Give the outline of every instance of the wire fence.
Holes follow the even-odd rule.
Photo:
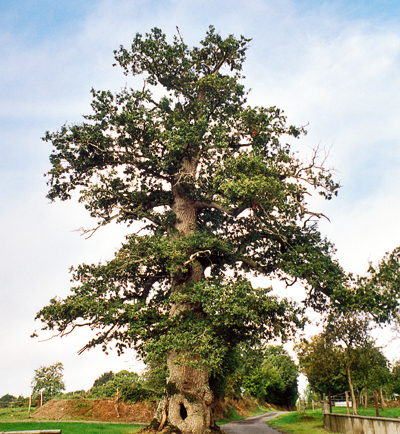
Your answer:
[[[349,398],[350,392],[347,391],[342,393],[331,396],[330,398],[332,405],[340,407],[347,406],[347,402],[348,400],[350,407],[352,404],[350,399],[349,401]]]
[[[3,407],[24,407],[24,406],[28,407],[29,405],[29,399],[25,399],[27,400],[14,401],[4,402],[0,402],[0,408]]]

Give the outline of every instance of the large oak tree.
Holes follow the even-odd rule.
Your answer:
[[[65,334],[79,326],[88,325],[97,331],[85,348],[101,345],[105,348],[114,341],[119,351],[132,346],[149,363],[154,365],[167,363],[169,372],[165,398],[161,401],[153,426],[175,426],[183,433],[202,433],[217,430],[212,419],[213,394],[208,379],[227,370],[230,355],[239,344],[254,345],[274,337],[285,337],[302,324],[302,311],[286,299],[279,299],[271,293],[271,288],[254,288],[249,279],[253,274],[284,280],[288,285],[298,281],[307,290],[305,304],[322,310],[343,279],[343,271],[332,258],[333,248],[319,233],[316,223],[322,215],[310,209],[306,199],[313,191],[329,199],[337,193],[338,185],[314,154],[306,161],[296,156],[282,139],[286,136],[298,138],[304,130],[287,124],[282,111],[275,107],[252,107],[248,105],[241,72],[249,40],[230,35],[224,39],[211,26],[200,46],[192,48],[185,44],[178,32],[170,43],[158,28],[144,36],[137,34],[130,49],[120,47],[114,57],[126,74],[144,77],[144,87],[138,90],[127,88],[118,93],[93,90],[92,112],[82,124],[64,125],[58,132],[46,133],[45,140],[52,143],[49,199],[69,200],[75,188],[80,191],[80,200],[101,227],[113,221],[129,225],[140,221],[143,229],[138,233],[128,230],[126,241],[112,259],[104,264],[83,264],[72,270],[75,285],[65,300],[54,299],[36,315],[45,323],[44,328]]]

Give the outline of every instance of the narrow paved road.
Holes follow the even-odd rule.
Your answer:
[[[267,426],[265,422],[280,414],[285,412],[275,412],[273,413],[267,413],[260,415],[237,421],[231,422],[222,426],[220,428],[228,434],[280,434],[280,432],[268,426]]]

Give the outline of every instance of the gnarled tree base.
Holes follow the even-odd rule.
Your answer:
[[[153,433],[171,434],[173,433],[182,434],[221,434],[220,428],[216,426],[212,418],[212,413],[210,405],[200,398],[186,393],[181,393],[177,392],[171,396],[165,397],[161,400],[153,420],[150,425],[140,432],[148,434]]]
[[[140,429],[140,434],[186,434],[181,431],[175,426],[174,426],[167,424],[159,431],[158,429],[154,427],[153,423],[149,425],[151,426],[146,427],[141,430]],[[223,434],[223,432],[219,427],[215,425],[215,426],[209,428],[201,432],[193,432],[193,434]]]

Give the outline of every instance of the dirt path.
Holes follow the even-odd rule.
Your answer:
[[[280,414],[282,414],[285,412],[275,412],[271,413],[264,413],[264,414],[237,421],[231,422],[222,426],[220,428],[228,434],[280,434],[280,432],[268,426],[267,426],[265,422]]]

